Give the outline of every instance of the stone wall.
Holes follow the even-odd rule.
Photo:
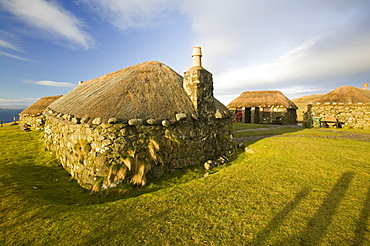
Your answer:
[[[297,124],[297,117],[296,110],[292,109],[289,109],[281,107],[271,107],[270,110],[270,115],[268,118],[265,114],[264,116],[263,108],[257,107],[251,107],[250,110],[250,117],[246,116],[246,115],[248,111],[244,108],[242,108],[242,122],[245,123],[268,124]],[[230,110],[232,114],[233,115],[234,115],[238,112],[240,112],[240,110],[236,110],[235,108],[231,108]]]
[[[366,129],[370,129],[370,105],[360,104],[346,104],[348,105],[340,104],[335,104],[313,105],[310,104],[306,106],[303,118],[304,120],[304,124],[307,128],[312,126],[312,119],[317,118],[325,119],[329,117],[334,117],[340,122],[342,122],[342,127],[345,128]]]
[[[36,130],[42,130],[44,129],[45,117],[44,115],[38,115],[20,114],[19,123],[20,126],[28,125],[31,129]]]
[[[270,117],[266,117],[265,118],[264,113],[262,110],[258,115],[259,117],[258,122],[260,122],[264,124],[297,124],[297,117],[296,110],[292,109],[288,109],[283,107],[271,107],[270,110]]]
[[[83,124],[83,119],[74,118],[69,115],[65,116],[49,110],[45,112],[46,118],[46,124],[44,132],[44,139],[47,149],[52,150],[60,161],[63,166],[79,183],[82,187],[96,191],[115,186],[122,182],[128,182],[141,185],[145,185],[147,177],[158,177],[182,167],[201,164],[210,159],[215,159],[223,155],[227,155],[233,151],[233,144],[231,124],[231,119],[228,111],[217,111],[213,118],[204,122],[187,115],[176,115],[177,121],[166,121],[133,119],[122,123],[117,123],[113,120],[109,121],[113,124],[102,123],[98,120],[94,120],[92,125]]]

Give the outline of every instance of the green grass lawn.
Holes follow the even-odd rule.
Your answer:
[[[245,129],[264,128],[268,128],[268,126],[267,125],[259,124],[243,123],[234,123],[233,126],[233,130],[235,131]]]
[[[78,186],[54,159],[53,155],[43,149],[40,132],[22,132],[15,126],[0,127],[0,194],[1,200],[0,245],[370,245],[370,136],[370,131],[348,130],[295,129],[285,128],[273,132],[265,131],[247,133],[268,135],[262,139],[245,142],[255,150],[253,154],[238,152],[230,163],[211,170],[210,175],[204,177],[205,171],[199,166],[185,169],[167,177],[150,181],[147,187],[142,188],[128,187],[124,190],[92,194]]]

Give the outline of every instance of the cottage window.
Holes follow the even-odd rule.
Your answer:
[[[263,117],[270,117],[271,108],[263,108]]]

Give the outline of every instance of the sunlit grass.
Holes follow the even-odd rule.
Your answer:
[[[268,128],[268,126],[267,125],[259,124],[243,123],[233,123],[233,131],[235,131],[245,129],[249,129],[264,128]]]
[[[252,142],[248,147],[254,149],[254,154],[239,153],[232,162],[211,171],[209,176],[203,177],[206,172],[199,166],[188,168],[167,177],[150,181],[146,188],[131,188],[121,192],[93,194],[80,188],[58,164],[50,153],[43,150],[40,132],[23,133],[13,126],[0,128],[0,194],[1,200],[0,245],[367,245],[370,239],[369,217],[370,213],[370,164],[369,157],[370,142],[348,137],[347,131],[330,131],[310,129],[302,129],[273,131],[273,137]],[[250,134],[262,134],[261,130]],[[363,131],[365,138],[369,131]],[[264,129],[263,134],[270,132]]]

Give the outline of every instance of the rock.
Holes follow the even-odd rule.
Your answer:
[[[183,113],[178,113],[180,114],[176,114],[176,120],[179,121],[186,119],[187,115]]]
[[[191,116],[194,120],[198,120],[199,118],[197,114],[191,114]]]
[[[92,124],[98,125],[102,123],[102,118],[100,117],[96,118],[92,121]]]
[[[141,119],[130,119],[128,122],[128,124],[133,126],[136,125],[142,125],[143,124],[143,120]]]
[[[79,124],[80,123],[80,119],[78,118],[72,118],[72,122],[76,124]]]
[[[237,144],[237,148],[245,148],[245,144],[241,142]]]
[[[209,170],[213,168],[214,166],[214,164],[212,160],[208,160],[208,161],[204,163],[204,168],[207,170]]]
[[[147,122],[149,125],[153,125],[157,124],[157,121],[154,119],[148,119]]]
[[[251,154],[255,153],[254,149],[252,148],[250,148],[246,147],[245,149],[245,153]]]
[[[170,126],[171,122],[170,124],[170,121],[166,120],[162,120],[162,125],[166,127]]]
[[[108,120],[108,124],[116,124],[118,121],[118,119],[116,118],[111,118]]]
[[[223,117],[222,113],[218,110],[217,111],[215,115],[216,118],[218,119],[222,119]]]
[[[89,117],[84,117],[79,121],[83,124],[85,124],[89,121]]]

